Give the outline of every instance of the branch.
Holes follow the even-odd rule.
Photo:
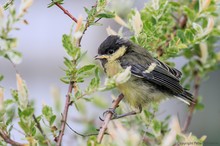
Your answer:
[[[24,146],[28,144],[22,144],[15,141],[11,139],[10,138],[1,128],[0,131],[0,135],[6,143],[10,144],[14,146]]]
[[[33,115],[33,118],[36,124],[36,126],[40,132],[41,134],[44,138],[45,139],[48,146],[51,146],[50,140],[48,139],[41,126],[35,115]]]
[[[71,105],[70,102],[70,94],[71,94],[73,89],[75,85],[75,84],[74,82],[70,82],[68,92],[66,96],[66,100],[64,110],[62,116],[61,125],[61,129],[59,134],[57,138],[56,137],[57,142],[57,146],[61,146],[63,135],[64,135],[65,127],[67,119],[69,107]]]
[[[91,24],[91,23],[88,17],[87,18],[87,19],[84,30],[83,29],[82,35],[78,40],[78,46],[81,47],[81,41],[83,36],[87,30],[88,28]],[[97,6],[97,0],[96,3],[93,7],[92,5],[92,8],[96,8]],[[100,18],[95,21],[94,22],[96,23],[100,20],[102,19]]]
[[[64,110],[62,114],[61,127],[60,133],[59,134],[55,139],[56,143],[57,141],[57,146],[61,146],[62,140],[64,134],[65,128],[67,121],[67,119],[69,107],[72,103],[70,99],[71,99],[70,94],[71,96],[73,89],[75,94],[76,92],[77,94],[78,88],[77,83],[75,82],[70,82],[68,92],[66,96],[66,100]],[[76,45],[77,47],[81,47],[81,41],[87,29],[91,24],[87,16],[87,21],[84,28],[82,36],[76,41]],[[77,23],[78,22],[76,18],[73,16],[64,8],[58,3],[53,3],[57,6],[67,15],[75,22]],[[97,5],[93,6],[93,7],[97,7],[95,6]]]
[[[68,10],[67,10],[62,6],[60,6],[62,5],[57,2],[54,3],[54,4],[61,9],[64,13],[65,14],[71,18],[75,23],[77,23],[77,19],[71,14],[70,14]],[[54,0],[52,0],[52,1],[53,1]]]
[[[102,140],[108,125],[108,124],[110,121],[113,115],[113,113],[109,112],[108,112],[106,116],[102,126],[100,130],[99,129],[99,133],[97,137],[97,142],[100,143],[101,143]],[[116,109],[122,99],[123,99],[124,95],[122,94],[120,94],[116,100],[112,103],[112,107],[110,107],[114,110]]]
[[[194,88],[194,100],[195,104],[191,104],[189,108],[189,110],[186,121],[185,122],[184,126],[182,130],[182,132],[183,132],[185,133],[188,129],[192,119],[193,112],[195,108],[196,102],[197,104],[197,99],[199,94],[200,82],[201,78],[199,77],[198,73],[195,73]]]

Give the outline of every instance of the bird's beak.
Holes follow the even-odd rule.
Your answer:
[[[94,58],[97,60],[106,59],[110,57],[106,55],[105,55],[96,55]]]

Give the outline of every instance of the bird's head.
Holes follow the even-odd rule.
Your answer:
[[[98,55],[94,58],[105,62],[106,61],[113,61],[118,59],[125,54],[127,50],[129,47],[130,43],[129,41],[119,37],[120,36],[114,35],[110,35],[102,42],[98,49]]]

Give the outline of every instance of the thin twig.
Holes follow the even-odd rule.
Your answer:
[[[61,125],[61,129],[59,134],[57,138],[57,146],[61,146],[63,135],[64,135],[65,127],[67,119],[69,107],[71,105],[70,102],[70,97],[71,99],[70,94],[71,94],[74,87],[72,86],[74,86],[74,82],[71,82],[69,85],[68,92],[66,96],[66,100],[64,110],[62,116]]]
[[[76,94],[78,90],[78,87],[76,82],[70,82],[68,92],[66,96],[66,100],[64,110],[62,114],[61,127],[61,129],[59,134],[55,139],[56,142],[57,140],[57,146],[61,146],[62,140],[64,133],[68,114],[69,106],[73,104],[72,103],[70,100],[71,97],[69,96],[71,95],[73,90],[74,90],[75,95]],[[77,47],[81,47],[81,41],[87,29],[90,25],[91,24],[88,18],[87,17],[87,21],[84,28],[82,36],[76,41],[76,45]],[[63,7],[58,3],[53,3],[57,6],[67,15],[75,22],[77,23],[78,22],[76,18],[72,15]],[[95,6],[96,8],[96,5]]]
[[[33,115],[33,118],[36,124],[36,126],[40,132],[41,134],[44,138],[45,139],[48,146],[52,146],[51,145],[50,141],[44,132],[40,124],[35,115]]]
[[[76,131],[67,123],[66,122],[67,127],[76,134],[83,137],[95,136],[99,134],[98,133],[84,134],[82,134]],[[104,133],[107,134],[109,133]]]
[[[63,6],[60,5],[62,4],[60,4],[56,2],[55,4],[54,2],[55,5],[61,9],[64,13],[65,14],[71,18],[75,23],[77,23],[77,19],[70,13],[68,12],[70,11],[66,10]]]
[[[15,141],[10,138],[1,128],[0,130],[0,137],[2,137],[5,142],[14,146],[24,146],[28,144],[23,144]]]
[[[101,129],[100,129],[99,133],[97,137],[97,142],[100,143],[101,143],[102,140],[108,125],[108,124],[110,121],[113,115],[113,113],[109,112],[108,112],[105,118]],[[120,94],[116,100],[112,103],[112,107],[111,107],[114,111],[116,109],[122,99],[123,99],[124,95],[122,94]]]
[[[87,16],[87,20],[85,26],[85,27],[82,33],[83,35],[78,39],[79,48],[80,46],[81,48],[81,44],[82,36],[84,35],[88,28],[91,24],[91,23],[88,17]],[[97,0],[96,3],[93,7],[92,5],[93,8],[97,7]],[[95,23],[96,23],[101,20],[100,18],[96,20]]]
[[[195,104],[191,104],[189,108],[189,110],[186,121],[185,122],[184,126],[182,130],[182,132],[185,132],[183,133],[187,132],[188,129],[192,119],[193,112],[195,108],[196,102],[197,104],[197,99],[199,94],[200,82],[201,78],[199,77],[198,73],[195,73],[194,88],[194,100]]]

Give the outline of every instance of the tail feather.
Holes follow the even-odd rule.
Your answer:
[[[195,104],[195,103],[193,99],[193,95],[189,92],[185,90],[180,94],[178,95],[179,99],[184,101],[186,103],[191,104]]]

